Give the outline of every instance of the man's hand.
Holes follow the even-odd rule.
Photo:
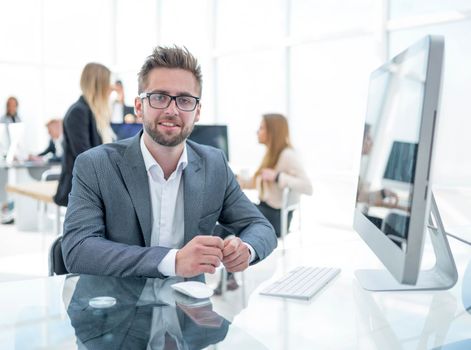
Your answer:
[[[177,276],[186,277],[192,277],[204,273],[214,273],[216,267],[220,265],[223,255],[222,251],[224,247],[224,242],[220,237],[199,235],[195,237],[177,252],[175,262],[175,271]]]
[[[245,270],[249,265],[250,252],[246,244],[244,244],[240,238],[236,237],[227,239],[224,242],[223,257],[222,261],[225,267],[228,272],[237,272]]]

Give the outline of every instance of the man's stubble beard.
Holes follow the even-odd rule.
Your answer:
[[[153,128],[150,122],[144,122],[144,128],[146,132],[152,139],[152,140],[160,145],[168,147],[174,147],[180,144],[186,140],[193,130],[194,126],[194,123],[189,126],[183,125],[179,134],[174,136],[170,137],[159,131],[158,130],[158,124],[157,120]]]

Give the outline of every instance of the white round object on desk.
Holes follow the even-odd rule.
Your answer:
[[[100,297],[95,297],[89,300],[89,306],[95,308],[100,309],[109,308],[115,305],[117,300],[113,297],[107,296],[98,296]]]

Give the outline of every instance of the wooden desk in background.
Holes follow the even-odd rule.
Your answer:
[[[54,204],[56,206],[55,225],[56,234],[60,234],[61,230],[60,217],[60,206],[57,206],[52,199],[56,192],[58,184],[58,181],[46,181],[44,182],[31,182],[6,186],[6,191],[18,195],[25,196],[44,203]],[[21,204],[21,201],[16,201],[16,213],[18,228],[21,229],[27,229],[28,225],[22,225],[23,220],[25,220],[29,217],[31,217],[29,212],[31,209],[30,203]]]

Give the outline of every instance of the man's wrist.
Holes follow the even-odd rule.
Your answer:
[[[168,253],[166,255],[161,261],[158,265],[157,269],[162,275],[172,277],[172,276],[176,276],[176,255],[178,251],[178,249],[170,249]]]
[[[253,262],[257,257],[256,253],[252,246],[249,244],[245,242],[241,242],[244,244],[248,247],[249,251],[249,264]]]

